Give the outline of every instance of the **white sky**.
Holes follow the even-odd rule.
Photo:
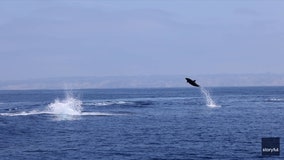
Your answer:
[[[243,1],[237,0],[228,2],[224,0],[194,0],[190,1],[184,0],[171,1],[167,0],[146,0],[141,1],[135,0],[99,0],[95,1],[79,0],[52,0],[48,1],[42,0],[1,0],[0,5],[0,80],[12,80],[36,78],[80,76],[141,75],[175,75],[235,73],[277,73],[284,74],[284,17],[284,1],[278,0],[253,0]]]

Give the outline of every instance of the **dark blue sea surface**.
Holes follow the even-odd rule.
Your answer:
[[[228,159],[283,159],[284,133],[284,87],[223,87],[201,89],[191,87],[187,88],[155,89],[99,89],[64,91],[60,90],[1,91],[0,92],[0,160],[24,160],[45,159],[49,160],[66,159],[70,160],[85,159],[116,159],[120,160],[135,159]],[[281,149],[280,156],[268,157],[261,157],[261,141],[262,137],[280,137]]]

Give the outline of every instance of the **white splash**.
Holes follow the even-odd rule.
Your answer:
[[[208,90],[207,91],[204,87],[200,87],[201,94],[202,92],[206,100],[206,105],[211,108],[222,107],[219,105],[217,105],[211,97],[211,96]]]
[[[67,97],[65,99],[61,100],[56,99],[53,103],[49,104],[48,107],[47,111],[52,114],[70,115],[80,115],[82,110],[82,101],[78,100],[80,99],[75,99],[75,98],[69,95],[67,95]]]

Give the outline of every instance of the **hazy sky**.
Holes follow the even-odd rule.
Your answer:
[[[277,73],[284,74],[284,0],[250,0],[246,1],[238,0],[233,1],[221,0],[125,0],[29,0],[0,0],[0,80],[11,80],[35,78],[79,76],[140,75],[175,75],[237,73]]]

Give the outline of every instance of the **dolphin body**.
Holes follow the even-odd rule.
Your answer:
[[[193,80],[189,78],[185,78],[188,83],[192,85],[192,86],[199,87],[199,86],[196,82],[196,80]]]

